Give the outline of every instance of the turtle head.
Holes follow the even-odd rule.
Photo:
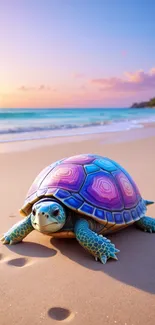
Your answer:
[[[35,203],[32,207],[31,219],[32,225],[35,229],[43,233],[49,234],[52,233],[59,231],[64,225],[66,221],[66,216],[65,211],[61,204],[53,200],[46,198],[47,199],[42,199]]]

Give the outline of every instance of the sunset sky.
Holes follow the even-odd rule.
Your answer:
[[[135,101],[146,100],[155,96],[155,0],[145,0],[24,0],[0,0],[0,108],[26,108],[75,107],[127,107]]]

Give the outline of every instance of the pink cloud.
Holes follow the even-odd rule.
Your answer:
[[[50,90],[50,87],[46,86],[42,84],[42,85],[39,86],[38,90],[41,91],[45,91]]]
[[[23,91],[49,91],[51,88],[48,86],[44,86],[46,85],[42,84],[38,87],[32,87],[24,86],[24,85],[18,88],[18,90]]]
[[[104,91],[111,90],[119,92],[131,92],[146,91],[154,88],[155,86],[155,68],[154,68],[149,71],[151,72],[146,73],[142,70],[137,71],[133,73],[126,72],[125,74],[126,78],[118,78],[118,77],[94,79],[91,80],[91,83],[100,86],[99,90]]]
[[[23,91],[30,91],[36,89],[33,87],[22,86],[18,88],[18,90]]]

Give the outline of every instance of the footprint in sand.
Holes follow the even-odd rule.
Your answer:
[[[17,259],[12,259],[8,261],[7,262],[8,265],[18,267],[23,267],[28,265],[29,264],[29,260],[26,258],[15,258]]]
[[[59,321],[71,321],[74,317],[74,313],[72,312],[68,309],[67,309],[60,307],[53,307],[48,310],[48,316],[53,319]]]
[[[16,267],[20,267],[20,268],[28,266],[35,263],[33,262],[35,261],[32,261],[28,258],[21,257],[21,258],[8,259],[8,257],[6,257],[2,254],[0,252],[0,262],[6,263],[7,265]]]

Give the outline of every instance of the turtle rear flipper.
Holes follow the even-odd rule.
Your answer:
[[[135,223],[137,228],[139,228],[145,231],[145,232],[149,232],[151,233],[155,232],[155,219],[150,217],[144,216],[146,217],[143,217]]]

